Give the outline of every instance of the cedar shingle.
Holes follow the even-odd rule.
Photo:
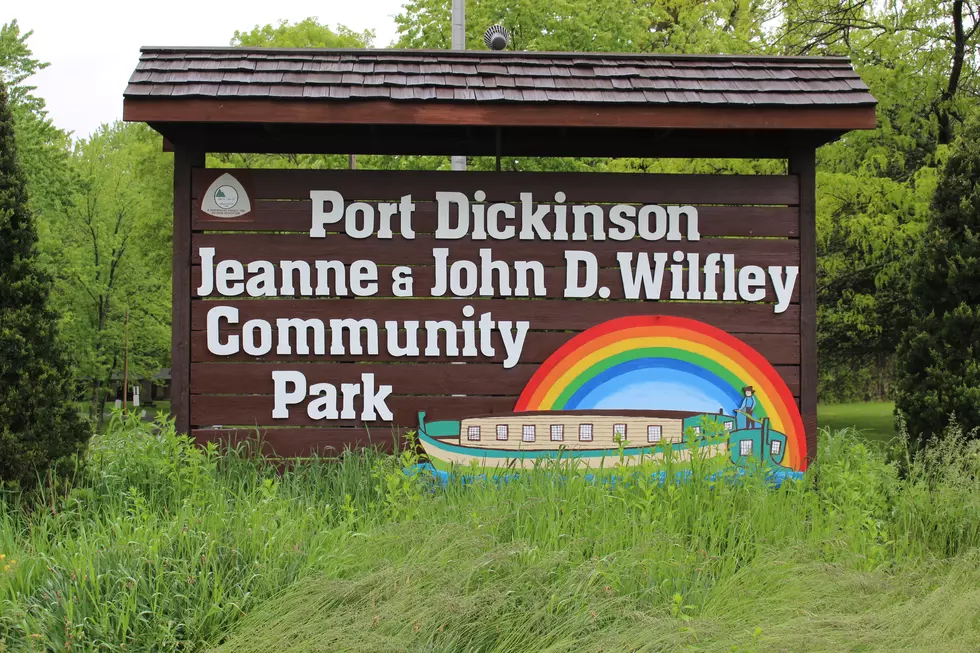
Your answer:
[[[507,66],[499,64],[493,64],[487,63],[485,64],[479,64],[476,66],[478,74],[488,75],[507,74]]]
[[[126,96],[230,97],[379,98],[402,100],[497,102],[552,102],[618,104],[643,102],[654,103],[765,105],[872,105],[876,101],[845,58],[706,57],[609,54],[515,52],[437,51],[277,49],[170,49],[145,49],[125,91]]]
[[[325,86],[305,86],[303,89],[303,97],[320,98],[329,97],[330,92],[330,88]]]
[[[504,93],[502,89],[475,89],[474,92],[477,100],[486,101],[504,100]]]
[[[413,87],[392,87],[388,89],[389,93],[389,98],[397,100],[408,100],[416,98]]]
[[[416,99],[426,100],[435,99],[436,97],[436,89],[432,88],[423,87],[419,87],[414,89]]]
[[[270,95],[274,95],[278,97],[302,97],[303,93],[303,87],[296,85],[282,85],[275,88],[274,92],[270,92]]]

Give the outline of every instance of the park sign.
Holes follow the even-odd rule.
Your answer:
[[[411,429],[436,468],[526,466],[560,455],[588,468],[612,457],[627,463],[705,458],[718,466],[763,465],[778,473],[799,473],[812,457],[815,428],[815,270],[813,149],[850,128],[874,126],[873,100],[845,60],[820,58],[780,59],[607,57],[501,53],[397,53],[345,51],[147,50],[127,92],[126,119],[147,120],[167,137],[175,151],[174,409],[180,425],[201,440],[238,440],[258,430],[278,453],[289,456],[367,444],[387,445]],[[502,157],[546,155],[633,156],[646,149],[661,156],[730,156],[786,158],[785,174],[737,175],[326,170],[206,168],[200,156],[206,151],[460,153]],[[726,81],[732,106],[708,106],[686,89],[682,107],[606,94],[541,96],[535,107],[440,92],[457,66],[466,85],[568,84],[570,79],[643,88],[644,79],[697,80],[708,100],[713,76]],[[214,99],[229,89],[198,82],[217,66],[270,70],[284,85],[277,100]],[[155,70],[186,73],[187,86],[161,99]]]

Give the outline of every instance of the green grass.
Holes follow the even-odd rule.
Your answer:
[[[818,405],[818,422],[820,427],[836,431],[847,428],[853,428],[870,441],[885,444],[894,440],[897,434],[895,428],[893,402],[860,402],[856,403]]]
[[[400,473],[417,458],[408,451],[397,457],[367,452],[332,462],[304,461],[285,470],[237,451],[200,450],[166,429],[157,436],[135,421],[115,425],[94,443],[74,488],[21,497],[9,491],[0,509],[0,651],[215,651],[296,653],[314,651],[719,651],[730,653],[793,651],[980,651],[980,446],[951,433],[901,473],[851,431],[821,434],[819,476],[775,490],[753,477],[741,482],[658,484],[641,475],[614,485],[588,483],[559,469],[530,473],[504,485],[480,482],[441,488]]]

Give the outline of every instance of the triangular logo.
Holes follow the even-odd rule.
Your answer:
[[[247,213],[251,210],[250,201],[242,185],[231,174],[225,173],[217,178],[208,189],[202,201],[201,211],[214,217],[227,218],[238,217]]]

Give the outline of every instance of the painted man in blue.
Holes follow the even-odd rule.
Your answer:
[[[743,399],[735,414],[736,420],[736,429],[739,430],[750,428],[754,428],[755,422],[749,418],[753,415],[756,404],[756,400],[754,396],[754,390],[752,386],[747,386],[742,388]]]

